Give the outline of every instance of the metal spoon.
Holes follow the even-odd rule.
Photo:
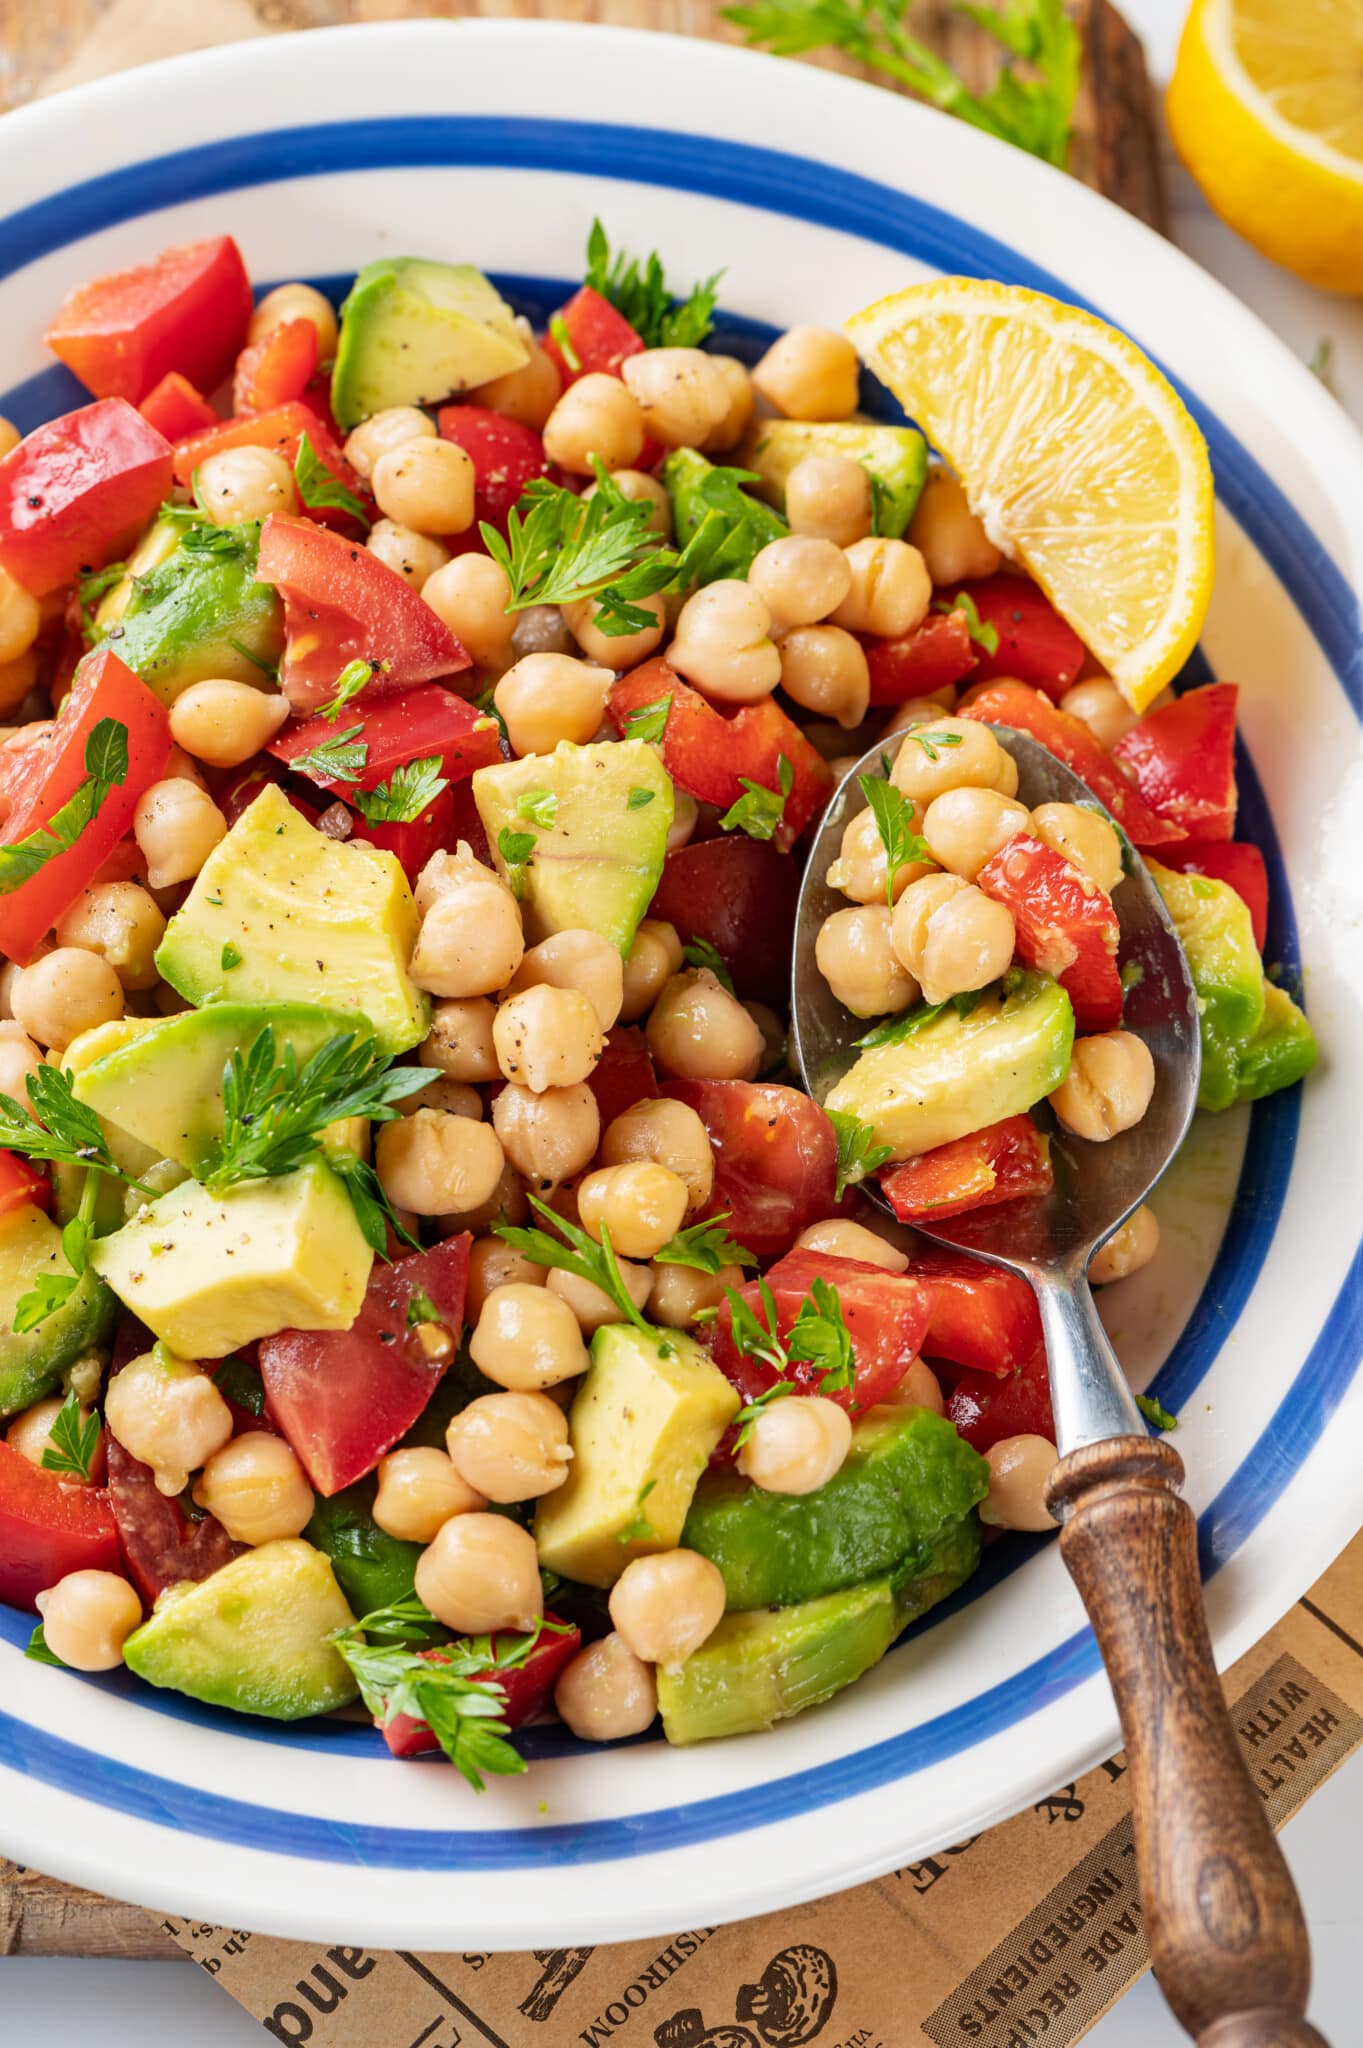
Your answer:
[[[1196,1105],[1201,1060],[1197,997],[1183,950],[1144,862],[1134,856],[1114,897],[1127,990],[1123,1023],[1143,1038],[1155,1059],[1156,1085],[1149,1109],[1137,1127],[1101,1144],[1059,1134],[1053,1143],[1055,1186],[1052,1195],[917,1227],[925,1237],[1025,1277],[1036,1293],[1045,1337],[1059,1460],[1048,1486],[1048,1506],[1062,1526],[1061,1551],[1090,1616],[1118,1706],[1130,1772],[1137,1853],[1152,1959],[1169,2005],[1201,2048],[1326,2048],[1304,2016],[1310,1972],[1308,1939],[1295,1889],[1244,1765],[1215,1671],[1201,1595],[1194,1516],[1179,1494],[1184,1467],[1169,1443],[1150,1438],[1095,1308],[1086,1275],[1092,1256],[1149,1193],[1183,1143]],[[810,1094],[820,1102],[858,1057],[853,1042],[866,1028],[835,1000],[814,963],[815,938],[824,918],[847,902],[823,880],[849,820],[866,807],[858,776],[876,774],[912,737],[907,732],[871,749],[842,782],[825,814],[809,858],[798,907],[792,989],[792,1047]],[[1088,786],[1029,735],[994,727],[1018,765],[1021,802],[1095,803]],[[864,1190],[886,1206],[874,1182]]]

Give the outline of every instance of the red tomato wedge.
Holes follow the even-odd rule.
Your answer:
[[[529,427],[486,408],[474,405],[452,405],[441,408],[437,416],[441,437],[466,451],[475,470],[475,517],[466,537],[472,545],[481,548],[480,522],[489,522],[505,536],[507,517],[532,479],[547,474],[550,468],[541,437]]]
[[[685,945],[698,938],[712,944],[729,969],[739,995],[783,1006],[788,1000],[799,876],[795,863],[770,844],[735,833],[685,846],[667,857],[649,915],[673,924]]]
[[[237,358],[233,381],[233,413],[240,415],[265,412],[302,398],[318,366],[318,332],[314,322],[304,317],[281,323],[257,342],[248,344]]]
[[[414,881],[433,854],[450,844],[454,812],[454,790],[447,785],[415,819],[402,822],[368,822],[358,813],[354,813],[351,836],[395,855],[410,883]]]
[[[543,1634],[523,1663],[494,1675],[505,1696],[504,1721],[512,1729],[528,1724],[547,1707],[558,1679],[582,1645],[581,1631],[569,1626],[561,1633]],[[394,1757],[405,1758],[439,1749],[439,1742],[425,1722],[401,1713],[387,1723],[375,1722]],[[440,1663],[443,1651],[434,1648],[416,1653],[427,1662]],[[494,1634],[491,1640],[494,1651],[505,1638]],[[557,1617],[547,1612],[546,1621],[555,1622]],[[493,1682],[493,1673],[486,1679],[472,1682]]]
[[[1055,1442],[1055,1424],[1051,1404],[1046,1353],[1041,1345],[1014,1373],[1002,1379],[971,1370],[959,1372],[947,1400],[946,1413],[962,1437],[981,1453],[1010,1436],[1036,1434]]]
[[[0,1149],[0,1219],[23,1207],[35,1206],[47,1211],[51,1206],[52,1188],[48,1176],[29,1160],[7,1150]],[[27,1107],[27,1099],[20,1097],[21,1105]]]
[[[1016,925],[1016,953],[1026,966],[1054,975],[1070,997],[1078,1030],[1084,1033],[1115,1029],[1121,1022],[1123,992],[1117,962],[1120,927],[1109,896],[1090,882],[1058,853],[1027,833],[1020,833],[1002,847],[979,872],[976,885],[1011,911]]]
[[[131,827],[134,811],[143,792],[162,776],[170,751],[168,713],[157,697],[106,647],[83,660],[47,743],[27,751],[6,787],[12,805],[0,830],[0,848],[14,845],[42,829],[86,780],[85,745],[98,721],[110,717],[125,726],[129,767],[124,782],[109,789],[97,811],[68,850],[54,856],[0,897],[0,952],[24,966],[56,920],[84,889]]]
[[[934,1288],[919,1278],[889,1273],[865,1262],[797,1249],[769,1269],[765,1277],[776,1303],[778,1332],[785,1338],[817,1278],[835,1287],[856,1359],[855,1386],[831,1392],[829,1397],[851,1412],[863,1412],[892,1393],[922,1346],[933,1308]],[[732,1308],[726,1296],[716,1323],[715,1363],[750,1401],[781,1376],[765,1361],[740,1353],[732,1338]],[[807,1362],[796,1362],[788,1373],[801,1393],[819,1393],[820,1368]],[[737,1291],[763,1322],[759,1284],[753,1280]]]
[[[0,462],[0,563],[35,595],[43,595],[116,558],[137,538],[169,492],[173,461],[167,440],[136,408],[120,398],[108,398],[55,419],[34,430]]]
[[[158,1492],[151,1468],[133,1458],[107,1431],[110,1500],[127,1571],[148,1607],[169,1587],[183,1582],[204,1580],[247,1548],[229,1537],[222,1523],[209,1513],[196,1521],[185,1514],[176,1499]]]
[[[920,1350],[928,1360],[945,1360],[984,1374],[1003,1378],[1025,1364],[1041,1344],[1040,1318],[1033,1292],[1024,1279],[943,1247],[927,1247],[915,1255],[909,1270],[936,1289],[931,1319]]]
[[[594,372],[620,376],[620,366],[627,357],[643,351],[646,344],[632,325],[595,289],[584,284],[552,318],[550,329],[541,344],[556,365],[565,388],[582,376]],[[567,349],[558,337],[566,335]]]
[[[953,611],[946,614],[930,614],[916,629],[898,639],[888,640],[861,636],[867,659],[870,681],[871,706],[894,706],[961,682],[975,671],[979,651],[972,642],[963,612]]]
[[[350,1330],[327,1332],[285,1331],[260,1342],[259,1367],[266,1391],[267,1412],[298,1455],[315,1489],[328,1497],[366,1475],[419,1417],[440,1381],[444,1367],[429,1358],[407,1316],[415,1299],[427,1296],[456,1344],[462,1327],[470,1238],[465,1232],[428,1250],[374,1266],[363,1308]]]
[[[213,407],[179,371],[171,371],[142,399],[139,409],[143,416],[172,444],[218,423],[218,416]]]
[[[1119,822],[1135,846],[1155,848],[1181,836],[1179,829],[1157,815],[1083,721],[1059,708],[1044,694],[1019,683],[1002,681],[987,685],[960,707],[958,715],[1012,727],[1031,734],[1076,773]]]
[[[1194,840],[1172,850],[1161,850],[1161,863],[1175,871],[1201,875],[1228,883],[1241,897],[1251,911],[1255,942],[1262,954],[1266,939],[1269,898],[1269,889],[1264,857],[1258,846],[1246,842]]]
[[[1237,805],[1234,756],[1238,687],[1230,683],[1215,683],[1186,692],[1167,705],[1148,712],[1113,748],[1113,758],[1132,774],[1145,802],[1182,836],[1205,841],[1228,841],[1233,837]]]
[[[501,760],[498,722],[449,690],[431,682],[405,690],[402,695],[369,704],[366,693],[332,721],[318,717],[293,722],[271,742],[267,751],[290,768],[320,744],[357,725],[356,743],[367,748],[366,765],[353,780],[328,776],[309,766],[297,770],[321,787],[345,797],[352,788],[371,790],[390,778],[395,768],[421,758],[440,757],[442,774],[451,782],[467,777],[478,768]]]
[[[999,644],[993,652],[977,644],[976,680],[1014,679],[1058,698],[1077,681],[1087,655],[1083,642],[1036,585],[1022,576],[1001,574],[966,583],[942,596],[953,598],[962,593],[973,602],[982,625],[996,630]]]
[[[48,346],[97,397],[123,397],[137,404],[170,371],[178,371],[201,390],[212,390],[225,378],[244,339],[254,300],[241,254],[231,236],[166,249],[154,262],[93,280],[69,294],[45,337]]]
[[[376,664],[367,690],[378,696],[469,667],[469,657],[459,641],[404,579],[369,551],[305,519],[272,514],[262,528],[257,579],[276,586],[284,602],[286,643],[279,680],[295,711],[309,713],[332,699],[338,675],[351,660],[360,659]]]
[[[709,1213],[731,1211],[730,1233],[762,1260],[786,1252],[806,1225],[835,1213],[837,1141],[829,1118],[806,1094],[774,1082],[722,1081],[669,1081],[661,1092],[692,1106],[705,1126],[715,1153],[715,1182]]]
[[[1026,1115],[1017,1115],[880,1172],[880,1185],[900,1221],[937,1219],[1013,1200],[1048,1194],[1054,1185],[1048,1139]]]
[[[612,1120],[640,1101],[655,1099],[659,1093],[659,1084],[643,1031],[636,1026],[617,1025],[607,1034],[602,1055],[586,1082],[596,1100],[602,1132]]]
[[[618,680],[610,693],[609,713],[623,736],[631,716],[666,697],[671,699],[660,750],[664,766],[679,786],[697,799],[727,809],[743,795],[745,778],[775,792],[780,789],[779,764],[782,754],[791,762],[795,780],[771,844],[787,852],[807,824],[822,810],[834,785],[830,769],[802,732],[770,698],[730,716],[716,710],[674,672],[663,657],[656,657]]]
[[[114,1518],[107,1490],[69,1482],[33,1463],[6,1442],[0,1441],[0,1603],[33,1610],[36,1596],[73,1571],[87,1569],[119,1572],[121,1562]]]

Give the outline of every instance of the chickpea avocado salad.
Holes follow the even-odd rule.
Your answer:
[[[1046,1194],[1055,1146],[1130,1129],[1151,1100],[1152,1056],[1125,1020],[1114,898],[1137,852],[1149,861],[1201,995],[1202,1107],[1216,1112],[1298,1082],[1316,1057],[1305,1015],[1265,966],[1266,864],[1236,833],[1235,685],[1168,689],[1195,640],[1211,581],[1210,474],[1198,432],[1157,372],[1122,335],[1035,294],[953,278],[901,292],[836,329],[793,327],[750,364],[718,344],[715,275],[678,298],[656,257],[619,253],[594,224],[582,283],[538,332],[475,266],[416,256],[367,263],[340,306],[304,282],[255,294],[230,236],[179,247],[72,292],[45,337],[92,399],[26,434],[0,430],[0,1055],[0,1600],[38,1614],[29,1655],[274,1720],[367,1710],[395,1757],[443,1751],[472,1786],[524,1768],[515,1729],[552,1710],[582,1739],[662,1732],[677,1745],[760,1730],[833,1697],[971,1575],[998,1530],[1041,1530],[1055,1435],[1036,1303],[1020,1279],[923,1241],[913,1224]],[[847,900],[818,931],[816,965],[863,1034],[825,1108],[801,1090],[786,1056],[790,969],[802,860],[834,787],[891,736],[826,879]],[[1028,732],[1079,774],[1094,802],[1025,808],[1000,728]],[[1114,1284],[1156,1255],[1158,1222],[1142,1207],[1097,1254],[1091,1277]]]

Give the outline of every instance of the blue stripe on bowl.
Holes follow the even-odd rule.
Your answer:
[[[1024,284],[1085,305],[1063,282],[938,208],[852,174],[744,144],[597,124],[489,118],[413,117],[273,131],[152,159],[60,193],[0,223],[0,276],[107,225],[189,199],[288,178],[409,165],[492,166],[605,176],[710,194],[859,235],[944,270]],[[196,1833],[294,1855],[403,1868],[503,1868],[631,1856],[739,1832],[828,1804],[941,1761],[1038,1711],[1100,1668],[1092,1636],[1082,1630],[1044,1659],[946,1715],[856,1755],[736,1795],[616,1820],[504,1833],[352,1827],[191,1790],[0,1716],[0,1761],[118,1810]],[[1286,586],[1357,712],[1363,704],[1363,662],[1354,596],[1329,556],[1271,480],[1213,414],[1182,390],[1210,443],[1220,496]],[[1287,1395],[1250,1456],[1200,1519],[1200,1541],[1209,1573],[1235,1552],[1302,1465],[1355,1372],[1363,1340],[1361,1291],[1354,1271]],[[1170,1406],[1185,1401],[1209,1368],[1262,1267],[1287,1187],[1299,1113],[1298,1090],[1255,1107],[1237,1206],[1203,1295],[1156,1385]],[[207,1727],[348,1754],[383,1751],[373,1731],[338,1724],[283,1730],[137,1689],[139,1703]],[[1275,921],[1269,944],[1291,973],[1298,966],[1287,881],[1253,769],[1241,760],[1242,815],[1269,858]],[[63,369],[48,369],[0,399],[6,412],[25,429],[87,395]],[[540,313],[563,296],[564,284],[506,278],[509,295]],[[748,355],[770,330],[737,317],[721,326],[726,346]],[[565,1754],[583,1747],[558,1730],[529,1730],[528,1754]],[[32,1619],[0,1608],[0,1639],[25,1641]],[[86,1682],[133,1693],[127,1676]]]

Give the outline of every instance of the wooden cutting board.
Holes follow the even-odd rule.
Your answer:
[[[742,41],[719,16],[718,0],[452,0],[423,5],[421,0],[0,0],[0,106],[8,108],[60,85],[82,81],[162,55],[259,34],[370,20],[477,16],[584,20]],[[1161,231],[1165,225],[1155,118],[1141,44],[1108,0],[1074,0],[1072,9],[1084,32],[1086,59],[1071,160],[1073,174]],[[0,1858],[0,1956],[26,1954],[185,1959],[183,1953],[141,1909],[76,1889]],[[991,78],[996,57],[992,41],[942,0],[927,0],[911,14],[915,31],[950,59],[973,86]],[[805,59],[871,78],[875,75],[836,57]]]

